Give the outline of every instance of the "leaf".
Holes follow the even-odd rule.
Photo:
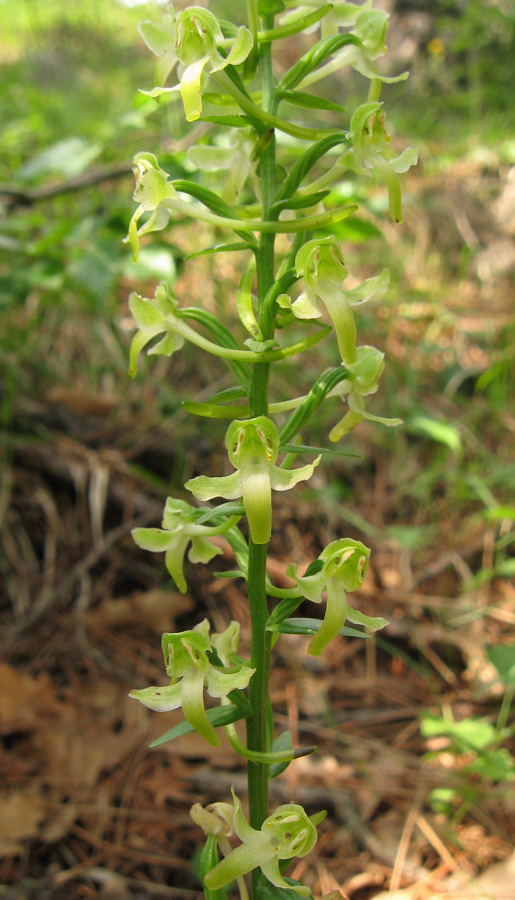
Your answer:
[[[421,415],[410,418],[406,423],[406,431],[413,433],[418,433],[424,435],[434,441],[443,444],[453,451],[457,453],[461,452],[462,447],[461,436],[459,430],[454,425]]]
[[[346,112],[346,108],[338,104],[320,97],[318,97],[306,92],[296,91],[278,91],[276,97],[281,101],[304,108],[309,108],[328,111]]]
[[[292,740],[290,731],[284,731],[273,741],[272,750],[275,751],[279,751],[292,749]],[[282,774],[290,764],[291,760],[288,760],[281,763],[275,763],[270,765],[269,770],[269,778],[274,778]]]
[[[259,33],[259,42],[264,43],[293,36],[315,24],[331,11],[332,5],[328,4],[319,9],[295,19],[284,25],[268,30]]]
[[[489,646],[487,649],[488,657],[496,669],[503,681],[513,683],[515,680],[515,643],[510,644],[502,644]]]
[[[231,704],[212,708],[206,710],[206,714],[209,721],[214,728],[217,728],[237,721],[248,717],[241,709]],[[177,738],[194,732],[196,730],[185,720],[184,720],[155,740],[148,747],[155,748]]]
[[[196,524],[204,524],[222,516],[232,516],[239,515],[243,516],[245,513],[243,503],[231,501],[226,503],[221,504],[217,507],[206,511],[196,520]]]
[[[200,250],[189,254],[184,257],[185,260],[188,260],[204,256],[225,252],[231,252],[252,249],[252,244],[242,241],[237,241],[217,245]]]
[[[293,411],[280,429],[280,436],[281,444],[288,444],[317,410],[329,392],[341,381],[349,377],[349,371],[342,365],[338,367],[328,370],[319,377],[302,403],[297,409]]]
[[[308,208],[315,206],[322,202],[329,194],[330,190],[325,190],[310,194],[304,194],[300,196],[292,197],[287,198],[274,204],[272,208],[273,212],[279,212],[286,209],[297,210]]]
[[[290,618],[276,624],[267,624],[267,630],[273,632],[302,635],[312,635],[317,634],[322,624],[322,620],[311,618]],[[368,639],[370,636],[364,632],[351,627],[344,626],[338,631],[338,635],[357,638]]]
[[[245,127],[254,126],[255,120],[249,116],[233,114],[227,114],[225,115],[204,115],[200,117],[198,121],[203,122],[208,122],[215,125],[233,127]]]
[[[355,454],[347,453],[343,451],[330,448],[325,448],[298,444],[281,444],[279,448],[280,452],[307,454],[313,453],[323,455],[330,455],[334,454],[354,458],[361,458],[359,454]]]
[[[276,15],[284,11],[285,7],[283,0],[258,0],[258,14],[262,17]]]
[[[270,882],[262,872],[259,872],[257,879],[257,900],[299,900],[299,893],[297,890],[277,887]],[[294,887],[301,887],[306,888],[301,883],[290,878],[285,878],[286,882]],[[312,893],[306,894],[302,894],[304,900],[310,900]]]
[[[44,150],[28,160],[20,167],[16,173],[17,178],[24,180],[32,180],[42,175],[57,174],[64,178],[70,178],[78,175],[85,171],[88,167],[99,155],[102,149],[100,145],[89,143],[81,138],[75,136],[63,140],[51,145]]]
[[[286,179],[282,183],[274,199],[274,204],[279,202],[294,195],[305,177],[317,162],[332,148],[341,144],[350,142],[347,132],[334,133],[321,139],[306,150],[295,163]]]
[[[246,393],[244,389],[238,386],[234,386],[234,387],[221,390],[217,392],[210,398],[210,402],[229,402],[246,397]]]
[[[330,56],[346,45],[352,44],[362,47],[362,43],[360,39],[354,35],[346,33],[328,37],[320,41],[309,51],[305,54],[287,71],[278,84],[278,90],[294,89],[309,73],[313,71]]]

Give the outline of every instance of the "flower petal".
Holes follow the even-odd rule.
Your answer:
[[[272,489],[279,491],[284,491],[293,487],[298,483],[309,479],[312,475],[315,468],[319,465],[321,458],[320,454],[311,464],[291,470],[283,469],[277,466],[272,466],[270,470],[270,478]]]
[[[240,472],[238,471],[226,476],[217,477],[203,476],[198,476],[185,483],[185,487],[192,492],[195,497],[202,501],[207,501],[217,497],[222,497],[226,499],[236,499],[242,496],[241,477]]]
[[[177,709],[181,706],[181,683],[161,687],[153,686],[142,689],[133,690],[129,693],[129,697],[139,700],[143,705],[152,710],[160,712],[165,712]]]
[[[209,890],[214,890],[222,888],[237,878],[248,873],[258,866],[262,866],[273,857],[274,852],[268,836],[259,831],[253,830],[254,834],[229,853],[227,857],[219,862],[204,878],[204,883]],[[285,882],[284,886],[288,886]]]
[[[320,628],[309,644],[308,651],[312,656],[320,656],[327,645],[336,635],[345,622],[347,613],[347,601],[346,594],[342,587],[334,583],[331,579],[327,585],[327,603],[325,616]]]
[[[204,672],[192,666],[184,673],[181,683],[181,703],[185,719],[210,744],[214,746],[220,745],[221,741],[215,729],[209,721],[205,711],[203,699],[204,677]]]

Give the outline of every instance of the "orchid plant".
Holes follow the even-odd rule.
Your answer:
[[[185,562],[209,564],[227,544],[234,554],[236,569],[216,573],[245,581],[251,621],[250,658],[239,655],[239,623],[232,621],[222,633],[212,633],[208,619],[183,632],[163,635],[162,646],[168,684],[132,690],[130,696],[156,712],[182,709],[184,719],[154,742],[155,746],[195,731],[211,745],[218,745],[223,728],[232,747],[248,762],[248,819],[236,794],[190,812],[206,838],[199,864],[206,900],[227,900],[229,891],[239,892],[241,900],[276,900],[311,896],[311,888],[283,875],[290,860],[311,853],[324,812],[307,813],[297,803],[285,803],[270,812],[268,782],[299,756],[315,751],[313,747],[293,748],[288,732],[274,737],[268,686],[272,649],[284,634],[309,635],[308,653],[318,657],[339,636],[366,638],[387,624],[383,618],[367,615],[350,605],[346,596],[360,587],[366,575],[371,549],[353,537],[338,537],[300,574],[294,561],[286,569],[292,586],[276,586],[267,573],[267,548],[274,531],[273,495],[308,481],[331,450],[303,445],[302,432],[323,402],[341,397],[347,408],[328,436],[337,443],[364,419],[391,427],[401,421],[367,411],[364,400],[377,392],[385,363],[381,350],[358,343],[359,306],[389,290],[387,269],[346,288],[347,267],[336,226],[356,211],[356,204],[337,205],[342,181],[364,176],[384,181],[392,222],[402,222],[400,175],[418,161],[415,149],[392,154],[381,95],[382,84],[402,80],[408,75],[383,76],[377,60],[385,53],[388,15],[370,0],[360,3],[317,0],[248,0],[240,5],[245,25],[217,17],[217,0],[208,9],[195,5],[177,12],[170,5],[161,22],[142,22],[140,36],[157,58],[155,87],[145,92],[161,105],[179,97],[187,123],[203,123],[182,162],[191,169],[191,179],[173,179],[152,152],[139,152],[134,159],[136,208],[126,237],[137,260],[142,237],[187,218],[208,224],[216,235],[214,245],[195,252],[241,254],[243,275],[234,288],[234,309],[242,328],[229,328],[210,309],[186,306],[166,282],[158,285],[152,298],[132,293],[129,303],[136,330],[130,348],[130,375],[136,377],[139,355],[172,357],[189,342],[228,366],[235,383],[202,403],[185,399],[184,408],[202,419],[227,420],[225,446],[232,473],[197,474],[184,484],[191,498],[204,504],[221,497],[219,505],[195,505],[182,498],[168,497],[161,527],[134,529],[134,540],[141,549],[164,553],[167,570],[181,593],[187,591]],[[334,360],[305,395],[275,401],[274,363],[306,352],[334,333]],[[329,96],[341,96],[348,66],[364,76],[365,100],[352,114]],[[273,51],[301,35],[303,51],[288,69]],[[322,617],[293,616],[306,602],[326,605]],[[246,724],[246,741],[235,730],[238,719]],[[312,455],[305,465],[295,465],[297,456]],[[208,187],[219,176],[220,190]],[[338,91],[326,89],[337,78]],[[230,235],[220,242],[218,232]]]

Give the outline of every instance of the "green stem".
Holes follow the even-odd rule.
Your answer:
[[[253,712],[247,721],[247,746],[250,751],[264,753],[270,750],[269,737],[267,733],[268,689],[272,636],[265,627],[269,616],[266,587],[267,544],[256,545],[249,539],[248,591],[252,633],[251,640],[251,666],[256,670],[249,684],[249,701]],[[256,253],[256,262],[258,305],[258,321],[265,340],[273,337],[275,330],[275,320],[266,321],[266,334],[263,328],[265,297],[275,281],[275,237],[273,233],[261,232]],[[248,788],[250,824],[256,829],[260,828],[268,813],[268,764],[248,761]],[[267,221],[276,190],[275,136],[271,138],[261,157],[259,170],[262,189],[262,220]],[[252,370],[249,404],[251,417],[268,414],[268,399],[269,363],[255,363]],[[273,77],[270,44],[262,44],[259,49],[261,74],[263,90],[263,107],[265,111],[272,109],[275,86]],[[252,874],[253,896],[257,897],[257,869]],[[265,18],[264,27],[273,27],[274,16]]]

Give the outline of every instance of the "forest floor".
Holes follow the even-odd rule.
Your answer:
[[[276,647],[270,690],[278,730],[291,729],[294,745],[317,744],[319,753],[296,761],[271,784],[273,802],[299,801],[311,811],[328,809],[315,850],[288,871],[313,887],[314,897],[388,898],[513,898],[515,821],[513,691],[515,588],[512,580],[515,412],[509,402],[513,364],[503,342],[513,316],[515,171],[494,161],[468,159],[441,173],[411,178],[404,236],[386,228],[387,254],[403,273],[396,302],[380,308],[374,322],[395,374],[384,384],[407,414],[407,427],[388,434],[367,423],[348,446],[360,456],[317,471],[311,487],[279,498],[269,571],[276,583],[285,584],[287,563],[307,564],[327,542],[347,533],[372,547],[371,567],[356,604],[369,614],[386,616],[391,625],[374,641],[335,640],[318,661],[305,655],[305,637],[284,636]],[[177,406],[166,416],[170,376],[196,398],[209,386],[210,372],[190,372],[194,356],[186,354],[155,366],[155,380],[129,384],[121,370],[92,380],[81,362],[120,352],[109,328],[82,315],[61,317],[48,311],[47,330],[34,345],[34,359],[25,362],[13,400],[0,498],[3,587],[0,597],[0,780],[10,788],[0,798],[0,897],[12,900],[118,900],[202,896],[193,869],[201,838],[187,811],[194,802],[206,803],[245,790],[244,766],[228,745],[213,749],[196,735],[149,750],[147,745],[180,719],[180,713],[152,714],[127,697],[129,690],[162,680],[161,633],[190,627],[206,615],[220,631],[232,618],[242,622],[242,651],[249,643],[249,618],[243,583],[212,576],[232,564],[228,545],[210,567],[188,568],[188,594],[176,592],[159,560],[134,548],[129,532],[136,525],[159,525],[169,479],[181,484],[183,473],[222,471],[223,459],[206,437],[194,438],[185,413]],[[206,294],[206,279],[227,280],[227,262],[200,262],[187,282],[177,281],[177,292]],[[124,335],[127,296],[122,284],[117,330]],[[19,313],[19,329],[30,327],[30,302]],[[492,648],[505,648],[504,664]],[[47,365],[45,382],[38,361]]]

